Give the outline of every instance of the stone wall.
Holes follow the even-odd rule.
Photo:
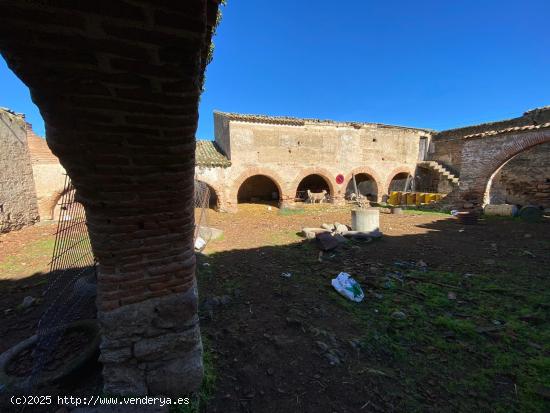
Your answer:
[[[550,208],[550,143],[546,143],[534,147],[520,154],[513,158],[500,169],[493,178],[490,188],[489,197],[490,203],[507,203],[523,205],[537,205],[546,208]]]
[[[0,233],[18,229],[35,223],[39,219],[32,171],[27,142],[25,121],[23,117],[7,110],[0,109]]]

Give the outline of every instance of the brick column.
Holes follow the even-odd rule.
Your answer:
[[[213,0],[168,1],[160,0],[112,0],[88,2],[0,2],[0,50],[10,66],[27,85],[46,122],[47,142],[71,177],[79,198],[86,210],[93,249],[99,263],[98,288],[98,317],[102,326],[101,360],[104,366],[105,392],[115,394],[183,396],[200,385],[202,376],[201,343],[197,313],[197,295],[194,271],[195,259],[192,242],[194,222],[193,204],[194,150],[198,102],[213,24],[216,20],[217,2]]]

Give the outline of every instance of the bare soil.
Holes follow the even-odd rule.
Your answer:
[[[338,222],[350,225],[350,213],[347,207],[307,205],[302,213],[289,214],[267,205],[241,205],[237,214],[225,214],[209,211],[206,224],[224,230],[224,238],[210,242],[198,261],[201,328],[204,341],[207,372],[200,410],[208,412],[454,412],[488,411],[503,412],[545,412],[549,410],[550,344],[549,311],[550,219],[537,224],[511,219],[484,219],[478,225],[462,226],[450,215],[419,213],[396,215],[380,213],[382,239],[370,242],[350,242],[320,257],[315,242],[305,241],[298,234],[302,227]],[[26,295],[39,296],[48,274],[37,274],[47,261],[25,257],[33,244],[52,238],[44,228],[36,227],[1,237],[0,270],[10,263],[8,275],[0,277],[0,352],[34,333],[41,310],[40,303],[24,311],[17,308]],[[336,293],[329,282],[341,271],[348,272],[360,283],[367,296],[362,303],[352,303]],[[71,383],[71,391],[96,392],[100,384],[99,369],[94,369],[84,383]],[[34,264],[13,269],[13,263],[23,260]],[[57,390],[67,395],[67,386]]]

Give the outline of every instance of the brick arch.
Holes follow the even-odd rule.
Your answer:
[[[47,207],[48,215],[50,220],[57,220],[58,217],[56,216],[55,211],[57,205],[64,195],[71,191],[76,190],[72,186],[68,188],[63,188],[57,191],[53,194],[47,199]],[[45,209],[46,211],[46,206]]]
[[[377,188],[377,198],[380,199],[382,195],[382,181],[378,173],[373,169],[367,166],[361,166],[363,167],[358,167],[352,170],[346,177],[344,182],[342,186],[345,190],[352,179],[352,176],[363,173],[369,175],[375,181]]]
[[[246,179],[256,175],[262,175],[267,177],[272,180],[275,184],[278,190],[279,194],[279,201],[283,200],[283,195],[284,193],[282,183],[284,181],[277,173],[272,170],[268,168],[258,167],[252,167],[247,169],[235,180],[231,186],[231,197],[236,205],[237,199],[239,189]]]
[[[209,188],[214,191],[214,193],[217,199],[217,203],[216,210],[222,209],[224,199],[223,198],[223,193],[219,185],[213,183],[212,180],[198,176],[199,177],[195,177],[196,180],[208,185]]]
[[[102,2],[92,5],[87,2],[0,2],[0,52],[19,79],[29,87],[33,101],[38,106],[46,124],[47,143],[69,175],[85,208],[92,249],[98,263],[96,300],[103,344],[101,348],[104,392],[112,394],[161,395],[175,397],[198,390],[203,376],[195,270],[193,198],[198,107],[211,38],[216,22],[219,2],[215,0],[198,0],[191,2]],[[153,351],[172,342],[169,353]],[[141,352],[135,351],[135,341],[144,344]],[[169,320],[159,327],[157,320]]]
[[[327,170],[322,168],[317,168],[313,167],[301,170],[291,184],[288,189],[288,193],[294,197],[296,193],[298,187],[301,181],[305,178],[310,175],[318,175],[322,177],[326,182],[329,187],[330,196],[333,197],[337,196],[336,188],[336,184],[335,180],[331,178],[332,174]]]
[[[550,130],[545,129],[539,131],[502,135],[490,138],[480,139],[472,143],[467,152],[481,154],[484,152],[488,152],[485,146],[489,143],[487,139],[491,139],[490,143],[492,147],[498,147],[500,150],[484,154],[483,158],[469,164],[468,168],[463,168],[460,179],[461,181],[457,193],[459,200],[466,201],[479,205],[483,204],[485,194],[496,172],[507,162],[517,155],[537,145],[550,142]]]
[[[401,166],[397,168],[396,168],[391,172],[388,174],[385,182],[384,189],[384,194],[389,194],[389,188],[394,177],[399,174],[402,173],[407,173],[410,175],[414,175],[413,169],[407,166]]]

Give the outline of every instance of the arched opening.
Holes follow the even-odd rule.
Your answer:
[[[84,213],[84,208],[79,202],[75,201],[76,189],[72,189],[67,191],[60,195],[53,209],[52,216],[53,221],[69,221],[75,219],[81,219]]]
[[[533,205],[545,208],[550,208],[550,143],[544,143],[521,152],[502,164],[491,176],[488,182],[484,196],[484,204],[514,204],[520,206],[529,205]]]
[[[397,191],[401,191],[405,192],[409,191],[413,191],[414,181],[409,173],[405,172],[401,172],[394,176],[391,181],[388,190],[389,193]]]
[[[280,198],[280,192],[276,183],[270,177],[263,175],[254,175],[249,177],[240,185],[237,196],[238,203],[277,203]]]
[[[369,201],[376,202],[378,201],[378,187],[376,182],[373,177],[366,173],[359,173],[354,175],[355,177],[355,185],[353,175],[349,181],[346,188],[346,199],[352,197],[352,194],[361,195],[369,200]],[[356,184],[357,188],[354,188]]]
[[[331,195],[330,186],[326,179],[320,175],[316,174],[310,174],[303,178],[298,185],[296,191],[296,196],[295,194],[297,200],[306,201],[308,200],[308,190],[314,193],[321,193],[325,190],[325,200],[328,200]]]
[[[204,182],[205,181],[196,180],[195,182],[200,184],[200,185],[208,190],[208,200],[207,204],[209,209],[218,210],[220,205],[219,204],[219,199],[216,190],[210,185]]]

